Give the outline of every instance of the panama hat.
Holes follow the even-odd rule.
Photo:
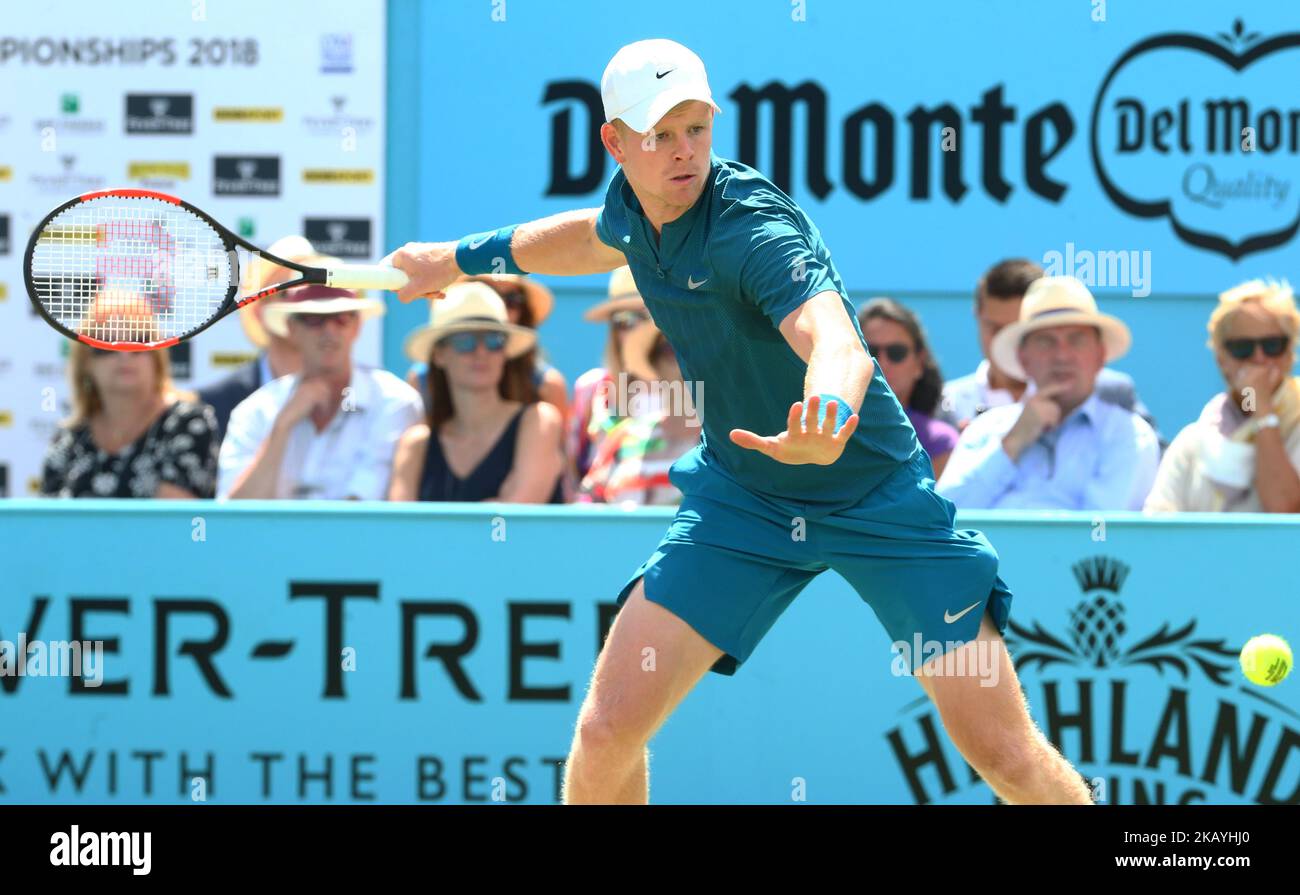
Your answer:
[[[359,296],[356,291],[317,284],[295,287],[282,294],[280,299],[265,309],[263,313],[263,324],[270,334],[282,337],[288,337],[288,320],[291,315],[304,314],[332,314],[350,311],[360,311],[362,323],[369,318],[383,315],[386,309],[381,300]]]
[[[1019,320],[1004,327],[994,338],[990,347],[991,360],[1003,371],[1017,380],[1025,381],[1029,378],[1018,359],[1018,350],[1024,338],[1034,331],[1061,326],[1079,325],[1096,326],[1100,331],[1106,352],[1105,361],[1109,362],[1124,355],[1131,345],[1131,334],[1127,325],[1117,318],[1098,312],[1094,296],[1080,280],[1068,276],[1051,276],[1037,279],[1030,284],[1021,303]]]
[[[279,266],[259,254],[254,257],[245,272],[244,294],[252,294],[276,282],[280,282],[297,276],[297,272]],[[279,296],[270,297],[249,304],[240,309],[239,317],[246,336],[252,344],[260,349],[268,348],[270,338],[258,316],[277,300]],[[281,238],[267,247],[266,252],[282,258],[300,263],[318,254],[309,241],[297,234]]]
[[[590,322],[608,322],[614,313],[625,310],[646,311],[646,305],[638,290],[629,267],[625,266],[613,270],[609,283],[607,300],[591,307],[584,314],[584,319]]]
[[[433,346],[444,337],[460,332],[497,331],[509,335],[505,350],[508,358],[515,358],[527,352],[537,343],[536,330],[509,323],[505,303],[493,288],[481,282],[458,281],[445,288],[445,298],[430,301],[430,322],[411,333],[405,341],[404,350],[407,357],[416,362],[427,362]]]

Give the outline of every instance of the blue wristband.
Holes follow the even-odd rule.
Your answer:
[[[522,274],[526,273],[516,263],[511,252],[511,239],[516,226],[512,225],[501,229],[468,235],[461,239],[456,250],[456,261],[462,272],[469,275],[490,274]]]
[[[824,424],[828,402],[832,400],[837,401],[837,416],[833,434],[837,434],[854,412],[849,402],[840,396],[829,393],[821,393],[816,396],[820,399],[818,415],[818,429]],[[808,407],[807,400],[805,398],[802,421],[806,425],[807,421],[806,417]]]

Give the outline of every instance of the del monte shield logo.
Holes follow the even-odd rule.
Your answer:
[[[1300,227],[1300,102],[1294,86],[1300,82],[1300,32],[1264,37],[1237,20],[1230,30],[1212,36],[1172,33],[1149,37],[1119,56],[1103,80],[1092,110],[1091,158],[1099,181],[1109,198],[1125,212],[1141,217],[1166,218],[1182,242],[1235,259],[1289,242]]]

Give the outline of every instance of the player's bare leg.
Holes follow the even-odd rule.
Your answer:
[[[937,707],[947,733],[967,761],[1005,802],[1013,804],[1091,804],[1090,792],[1077,771],[1044,736],[1030,716],[1011,659],[1000,634],[986,614],[977,639],[983,643],[962,645],[965,674],[948,676],[917,674],[917,679]],[[996,685],[982,687],[977,662],[979,649],[997,663]],[[928,662],[923,668],[946,669],[942,655]]]
[[[648,793],[646,745],[669,715],[723,653],[671,612],[644,599],[644,581],[638,581],[614,622],[598,660],[576,724],[574,739],[565,769],[564,802],[570,804],[595,803],[644,803]]]

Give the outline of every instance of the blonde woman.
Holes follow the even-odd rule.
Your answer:
[[[43,496],[191,499],[213,497],[217,459],[216,420],[212,409],[173,389],[167,351],[106,351],[76,341],[70,344],[68,371],[73,413],[54,438],[44,460],[41,490]]]
[[[1227,386],[1207,403],[1198,420],[1184,428],[1166,451],[1144,509],[1155,512],[1184,511],[1300,513],[1300,380],[1291,374],[1296,358],[1296,340],[1300,332],[1300,317],[1291,288],[1286,284],[1253,279],[1222,294],[1209,322],[1210,346]]]

